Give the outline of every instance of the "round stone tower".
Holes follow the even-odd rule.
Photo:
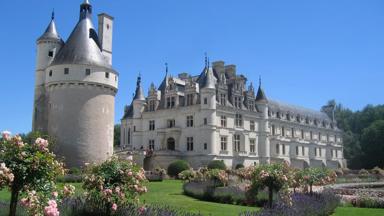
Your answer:
[[[59,156],[63,156],[68,167],[78,167],[90,162],[101,162],[113,154],[114,113],[115,97],[118,86],[118,74],[112,67],[112,28],[113,18],[105,14],[99,15],[99,34],[95,29],[92,22],[92,5],[86,0],[80,7],[80,16],[79,21],[66,42],[56,55],[51,63],[45,70],[45,82],[48,98],[47,126],[49,134],[57,139],[56,151]]]
[[[45,86],[45,69],[50,65],[54,58],[57,52],[60,50],[64,43],[57,32],[55,23],[54,18],[54,13],[52,13],[51,21],[42,36],[37,39],[37,52],[36,63],[34,101],[32,126],[34,131],[47,132],[47,122],[48,120],[46,115],[48,102],[47,99],[47,94]]]

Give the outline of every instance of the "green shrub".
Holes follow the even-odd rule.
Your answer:
[[[178,160],[176,161],[175,161],[170,164],[169,165],[167,171],[168,175],[172,177],[178,177],[178,174],[185,170],[189,170],[190,168],[190,166],[187,161],[182,160]]]
[[[384,177],[384,170],[376,166],[377,167],[374,167],[371,171],[371,173],[377,175],[381,177]]]
[[[244,165],[242,164],[237,164],[235,168],[236,170],[242,168],[244,168]]]
[[[225,170],[226,168],[226,166],[222,160],[214,160],[210,162],[209,161],[208,168],[209,169],[216,169]]]
[[[358,174],[359,178],[367,178],[369,176],[369,172],[367,170],[363,169],[361,169]]]

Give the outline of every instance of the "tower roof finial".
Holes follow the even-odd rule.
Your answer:
[[[208,67],[208,61],[207,52],[204,53],[205,57],[205,67]]]
[[[259,85],[261,88],[261,82],[262,84],[261,79],[261,75],[259,75]]]
[[[55,14],[54,7],[51,14],[51,20],[54,20],[55,16]]]
[[[168,74],[168,63],[166,61],[165,65],[166,69],[165,67],[166,71],[166,77]]]

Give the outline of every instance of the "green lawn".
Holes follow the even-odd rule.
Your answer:
[[[219,216],[229,216],[238,215],[239,212],[257,210],[258,208],[249,207],[215,203],[202,201],[186,196],[182,194],[182,182],[175,180],[166,180],[162,182],[152,182],[148,183],[148,192],[139,199],[143,202],[153,204],[162,204],[175,207],[186,211],[199,212],[204,215]],[[355,208],[351,207],[339,207],[333,216],[380,216],[384,215],[384,209]],[[11,198],[8,190],[4,190],[0,192],[0,200],[7,201]],[[76,192],[78,195],[82,193],[81,183],[73,183],[76,187]],[[64,184],[59,184],[60,188]]]
[[[140,200],[146,203],[163,204],[176,207],[182,209],[186,211],[199,212],[204,215],[219,216],[229,216],[238,215],[238,213],[249,210],[257,210],[258,208],[216,203],[202,201],[186,196],[182,194],[182,182],[174,180],[166,180],[162,182],[153,182],[149,183],[148,188],[148,193],[142,196]]]

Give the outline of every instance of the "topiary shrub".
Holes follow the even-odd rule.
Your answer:
[[[175,161],[170,164],[169,165],[167,171],[168,175],[172,177],[178,177],[178,174],[185,170],[189,170],[190,168],[190,166],[187,161],[182,160],[178,160],[176,161]]]
[[[226,166],[222,160],[212,160],[214,161],[210,161],[207,167],[209,168],[207,169],[215,169],[226,170]]]
[[[244,168],[244,165],[242,164],[237,164],[235,168],[236,170],[242,168]]]

